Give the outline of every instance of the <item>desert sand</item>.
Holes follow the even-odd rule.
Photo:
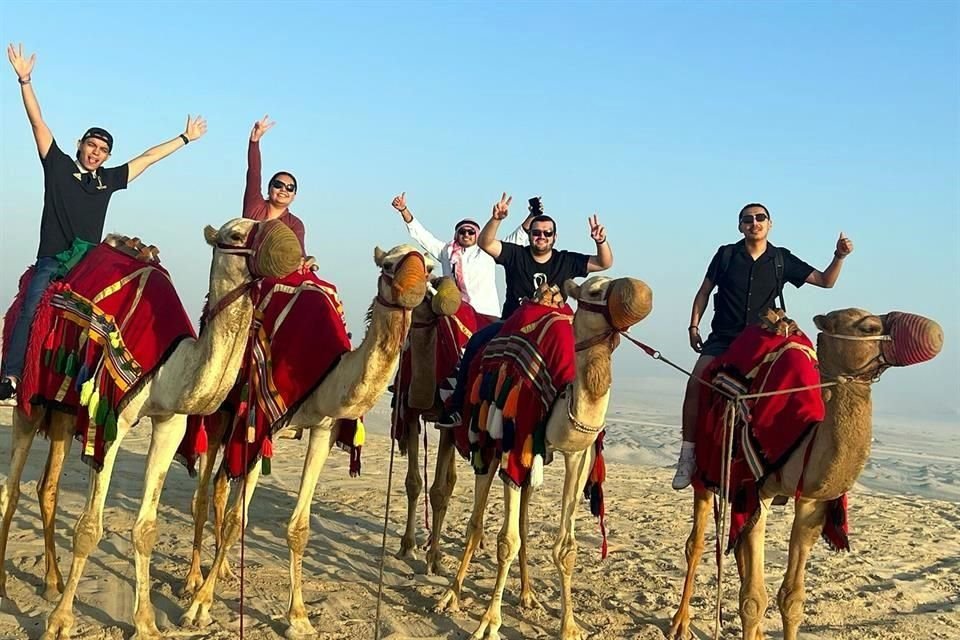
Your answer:
[[[872,460],[851,497],[851,553],[835,554],[820,542],[808,564],[806,620],[800,635],[807,640],[960,638],[960,435],[954,430],[878,423]],[[597,639],[663,638],[677,604],[684,570],[683,544],[689,528],[692,494],[669,489],[679,439],[675,415],[643,409],[629,398],[615,399],[608,420],[607,523],[611,553],[601,561],[599,528],[585,506],[578,519],[580,548],[574,592],[579,622]],[[304,562],[304,595],[320,639],[374,638],[379,561],[390,452],[387,405],[383,400],[366,420],[371,433],[363,452],[363,475],[349,478],[347,454],[332,452],[314,501],[309,549]],[[495,484],[484,549],[480,551],[466,580],[462,612],[451,615],[433,613],[433,605],[448,585],[448,577],[425,576],[422,551],[413,562],[394,559],[404,519],[403,476],[406,460],[396,456],[383,591],[382,638],[469,638],[486,606],[495,575],[495,537],[501,521],[502,493]],[[134,576],[130,536],[141,491],[150,424],[142,424],[124,441],[106,507],[103,539],[88,563],[77,597],[77,638],[118,639],[132,635]],[[279,440],[272,475],[263,479],[255,495],[244,545],[244,637],[252,640],[282,637],[288,587],[285,529],[295,498],[305,441]],[[194,482],[177,463],[168,477],[161,504],[160,535],[153,556],[153,599],[160,628],[170,637],[220,639],[239,637],[239,581],[222,580],[210,628],[181,630],[176,622],[188,601],[178,595],[188,566],[192,533],[189,511]],[[8,549],[8,597],[0,610],[0,638],[39,638],[52,605],[38,595],[44,562],[36,486],[46,452],[46,442],[38,438],[30,457]],[[562,464],[548,466],[545,485],[531,500],[531,572],[543,610],[527,613],[518,610],[519,575],[515,564],[505,596],[502,634],[505,639],[556,638],[559,632],[559,585],[550,552],[556,530]],[[72,529],[85,497],[87,469],[74,450],[63,481],[57,530],[61,570],[69,571]],[[791,506],[775,508],[769,519],[767,539],[768,637],[782,638],[774,597],[782,577]],[[444,568],[455,571],[472,498],[473,474],[462,460],[444,539]],[[717,571],[708,552],[699,572],[694,629],[698,638],[712,638],[712,607]],[[725,570],[724,638],[739,637],[736,571],[730,557]],[[10,408],[0,408],[0,470],[9,465]],[[212,558],[212,530],[209,524],[204,570]],[[420,543],[426,542],[420,499]],[[239,567],[239,545],[232,554],[233,567]],[[428,431],[432,451],[437,436]]]

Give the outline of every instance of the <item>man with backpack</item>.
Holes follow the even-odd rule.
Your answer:
[[[739,215],[739,229],[745,238],[735,244],[721,246],[713,257],[703,281],[694,299],[688,332],[691,348],[700,354],[686,388],[682,416],[683,440],[676,473],[672,483],[673,489],[680,490],[690,485],[695,471],[695,439],[701,384],[696,380],[714,358],[724,353],[736,337],[749,325],[756,324],[765,311],[778,307],[785,310],[782,292],[784,284],[788,282],[799,288],[806,282],[824,288],[832,288],[839,277],[843,261],[853,250],[853,242],[841,233],[837,241],[833,259],[824,271],[817,270],[785,249],[768,244],[767,238],[772,225],[770,214],[764,204],[752,203],[743,207]],[[705,342],[700,338],[699,325],[714,286],[718,289],[714,297],[714,315],[709,336]]]

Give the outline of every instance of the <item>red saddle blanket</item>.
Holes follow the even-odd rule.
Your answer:
[[[225,436],[223,465],[230,479],[242,478],[258,460],[264,459],[264,474],[269,474],[273,435],[287,424],[301,404],[323,381],[351,346],[343,316],[343,309],[336,287],[311,273],[301,274],[296,272],[284,278],[264,280],[253,294],[255,310],[248,343],[238,378],[222,409],[230,414],[230,425]],[[207,440],[202,418],[191,416],[185,436],[177,456],[193,474],[198,456],[206,451]],[[342,419],[337,443],[351,451],[351,473],[359,472],[359,457],[364,437],[362,422]]]
[[[106,448],[116,439],[118,417],[128,401],[156,369],[165,362],[182,339],[196,335],[167,271],[156,262],[144,262],[103,242],[93,248],[62,280],[54,281],[46,291],[36,312],[31,331],[18,407],[29,416],[33,405],[47,405],[76,414],[75,437],[83,443],[82,458],[97,470],[101,469]],[[23,277],[16,307],[24,292],[27,279]]]
[[[487,321],[481,316],[466,302],[462,302],[456,314],[449,316],[440,316],[437,320],[436,360],[435,377],[437,392],[436,403],[441,404],[452,394],[456,380],[456,374],[465,345],[476,331],[486,325]],[[421,410],[411,409],[408,405],[408,393],[412,378],[412,365],[414,356],[408,340],[401,354],[400,363],[394,382],[394,397],[392,403],[393,416],[391,433],[400,446],[401,454],[405,454],[408,431],[412,428],[419,429]]]
[[[467,381],[469,392],[464,408],[462,426],[454,430],[459,453],[470,459],[477,473],[486,473],[495,454],[501,456],[501,478],[517,487],[525,486],[534,472],[536,486],[542,478],[542,466],[548,462],[545,435],[547,418],[557,396],[575,378],[574,338],[572,327],[573,312],[566,303],[559,307],[544,305],[527,300],[504,324],[500,332],[473,360]]]
[[[807,434],[824,419],[825,410],[820,383],[819,368],[814,348],[807,336],[798,330],[787,337],[755,325],[747,328],[731,345],[727,352],[714,360],[704,373],[704,379],[732,388],[739,387],[738,394],[755,394],[806,387],[812,388],[737,402],[729,489],[731,520],[728,544],[728,552],[755,521],[760,507],[759,490],[766,478],[781,468]],[[701,394],[696,450],[698,482],[715,492],[720,490],[724,424],[729,400],[715,391]],[[845,540],[845,535],[833,530],[841,519],[845,530],[846,519],[832,514],[823,535],[836,547],[835,541]]]

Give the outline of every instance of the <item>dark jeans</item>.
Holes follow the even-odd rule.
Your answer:
[[[29,283],[7,350],[7,356],[3,364],[2,375],[20,378],[23,371],[30,330],[36,310],[44,293],[60,266],[58,261],[51,257],[42,257],[37,260],[33,276]]]
[[[449,400],[449,408],[453,411],[462,411],[464,401],[467,391],[467,378],[472,360],[484,346],[497,336],[504,323],[499,321],[490,324],[475,333],[466,344],[457,374],[456,387]]]

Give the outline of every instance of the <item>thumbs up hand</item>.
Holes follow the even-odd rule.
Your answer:
[[[849,255],[853,250],[853,242],[842,233],[841,231],[836,244],[835,257],[842,259]]]

